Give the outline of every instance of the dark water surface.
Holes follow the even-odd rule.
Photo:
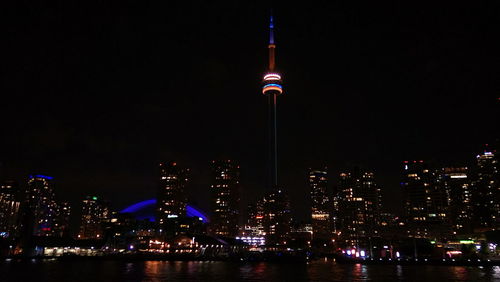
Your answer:
[[[128,262],[118,261],[73,261],[69,262],[36,260],[38,261],[0,261],[0,281],[213,281],[217,282],[236,281],[387,281],[403,280],[414,281],[500,281],[500,266],[487,267],[445,266],[383,265],[339,264],[334,262],[321,260],[308,263],[254,263],[216,262],[177,262],[155,261]]]

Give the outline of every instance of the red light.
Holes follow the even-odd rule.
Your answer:
[[[256,219],[262,219],[264,217],[262,216],[256,216]]]

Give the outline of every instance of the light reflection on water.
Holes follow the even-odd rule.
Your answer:
[[[351,264],[338,264],[329,260],[320,260],[309,263],[252,263],[203,261],[181,262],[153,261],[139,262],[103,261],[78,261],[68,262],[52,261],[18,262],[14,261],[0,262],[0,281],[213,281],[217,282],[236,281],[381,281],[409,280],[414,281],[485,281],[500,280],[500,267],[433,266],[419,265],[373,265]]]

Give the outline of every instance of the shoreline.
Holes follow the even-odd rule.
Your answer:
[[[112,255],[90,256],[14,256],[0,257],[4,262],[41,261],[90,261],[167,261],[171,262],[180,261],[185,262],[189,261],[204,262],[214,262],[219,261],[241,263],[258,263],[262,262],[275,263],[306,263],[324,259],[327,261],[342,264],[390,265],[423,265],[446,266],[500,266],[500,260],[464,259],[367,259],[354,259],[339,257],[332,258],[322,257],[311,259],[304,257],[211,257],[174,256],[156,255],[129,254],[131,255]]]

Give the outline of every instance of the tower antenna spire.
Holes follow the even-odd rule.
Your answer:
[[[270,31],[270,35],[269,44],[274,44],[274,23],[272,11],[271,9],[270,22],[270,26],[269,24]]]

